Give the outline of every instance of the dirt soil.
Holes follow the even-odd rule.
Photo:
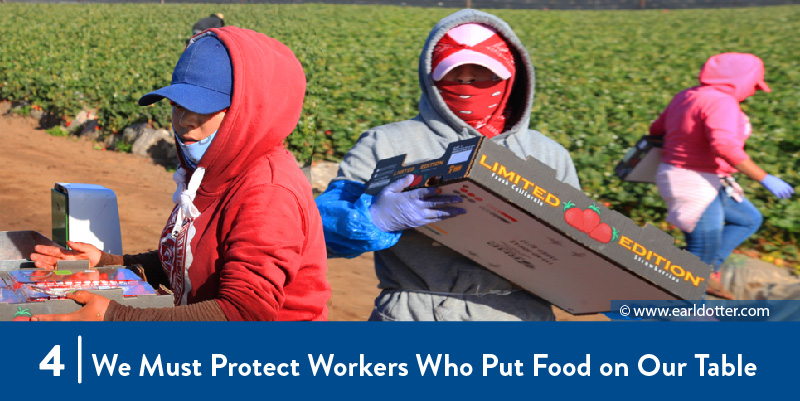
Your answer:
[[[55,137],[38,128],[35,119],[5,113],[9,108],[8,102],[0,102],[0,177],[0,231],[14,231],[31,230],[52,238],[50,192],[55,183],[87,183],[101,185],[114,191],[118,199],[123,250],[127,254],[149,251],[155,248],[163,226],[173,206],[171,199],[175,186],[170,172],[141,156],[107,151],[89,141],[70,137]],[[366,254],[354,259],[330,259],[328,276],[333,292],[329,303],[331,320],[358,321],[366,320],[371,313],[374,298],[378,293],[372,254]],[[557,320],[609,320],[602,315],[574,316],[556,309]]]

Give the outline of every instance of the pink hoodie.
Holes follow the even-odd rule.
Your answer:
[[[698,77],[701,85],[687,89],[677,94],[666,109],[650,126],[650,135],[665,135],[662,162],[697,171],[720,174],[730,174],[737,171],[733,166],[749,158],[744,149],[744,144],[751,132],[749,118],[742,111],[738,103],[754,94],[756,90],[772,91],[764,81],[764,67],[761,59],[751,54],[737,53],[723,53],[711,57],[704,65]]]

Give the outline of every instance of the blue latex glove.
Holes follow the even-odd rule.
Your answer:
[[[781,179],[769,174],[761,181],[762,185],[771,192],[772,192],[774,196],[780,199],[790,198],[794,192],[794,190],[791,185],[790,185]]]
[[[385,232],[394,232],[421,226],[465,213],[464,209],[444,206],[453,203],[462,203],[462,198],[456,195],[439,195],[436,188],[421,188],[403,192],[413,181],[414,175],[409,175],[388,185],[377,195],[370,208],[371,217],[376,227]]]

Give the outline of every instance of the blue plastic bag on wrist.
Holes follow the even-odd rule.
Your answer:
[[[386,249],[396,244],[401,236],[401,232],[384,232],[377,228],[371,219],[370,208],[375,197],[364,193],[365,187],[364,183],[342,180],[331,183],[323,194],[319,195],[315,201],[322,217],[323,229],[329,256],[353,258],[365,252],[371,252]]]

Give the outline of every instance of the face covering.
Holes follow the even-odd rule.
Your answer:
[[[507,98],[506,94],[510,80],[475,82],[468,84],[453,82],[437,81],[436,85],[444,101],[453,113],[485,136],[492,137],[502,133],[506,119],[504,113]]]
[[[186,145],[181,142],[177,135],[177,132],[173,129],[179,147],[185,159],[192,169],[196,169],[197,165],[210,145],[217,132],[217,131],[205,138],[190,145]]]

